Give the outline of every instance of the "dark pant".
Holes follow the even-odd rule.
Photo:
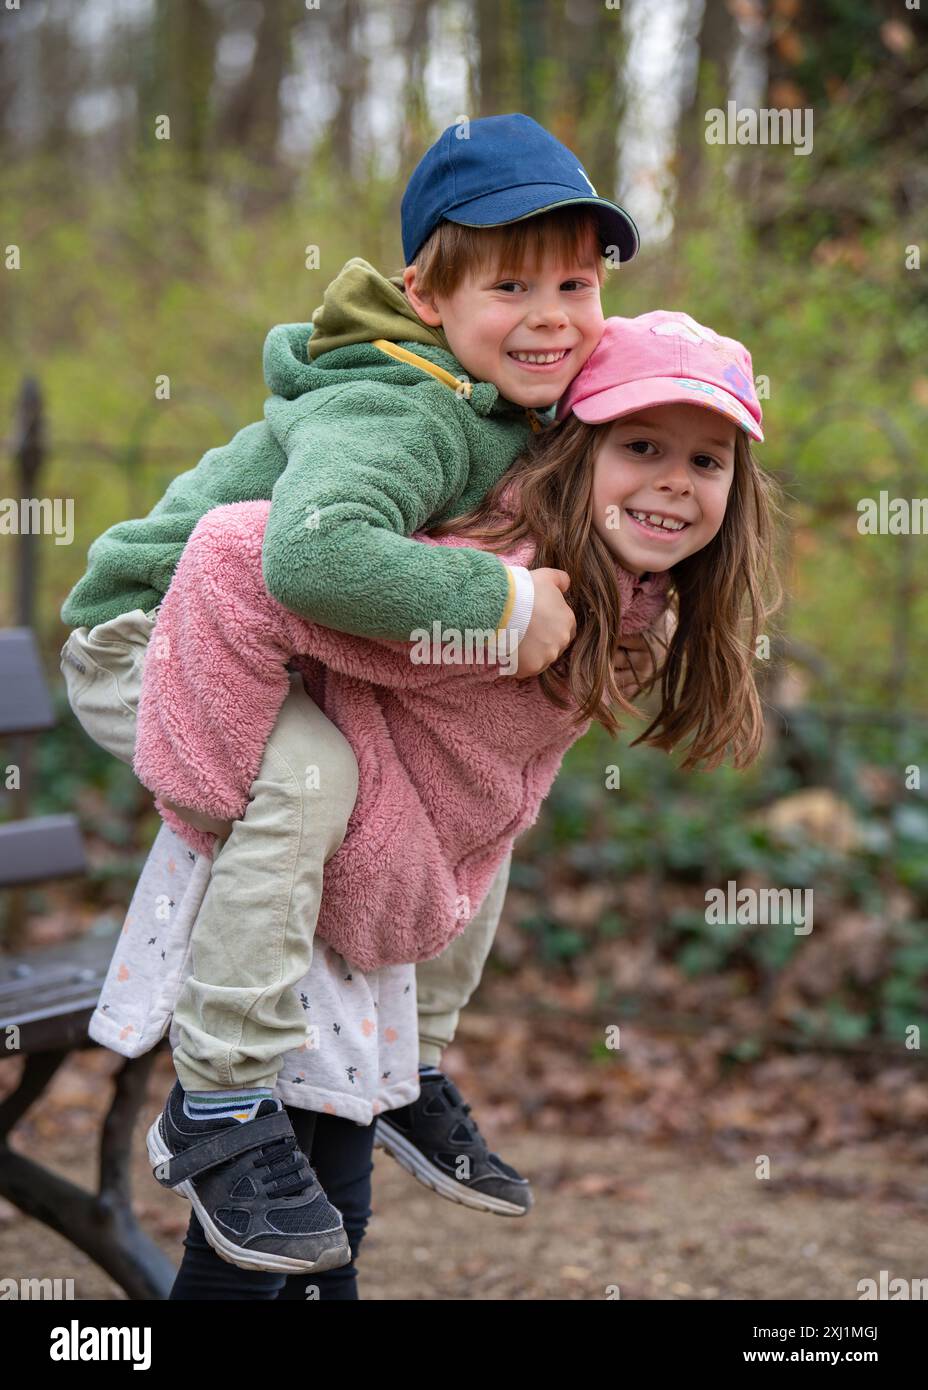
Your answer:
[[[352,1254],[351,1264],[324,1272],[286,1275],[260,1270],[249,1271],[224,1261],[207,1242],[197,1216],[192,1212],[184,1243],[185,1252],[169,1298],[189,1300],[236,1299],[240,1300],[307,1299],[307,1292],[320,1299],[358,1299],[355,1262],[370,1212],[372,1156],[375,1122],[366,1127],[340,1117],[288,1106],[287,1110],[298,1143],[312,1165],[329,1200],[341,1211]]]

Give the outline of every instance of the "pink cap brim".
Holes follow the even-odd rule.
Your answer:
[[[760,426],[743,404],[734,396],[713,384],[710,393],[706,383],[696,383],[692,386],[683,386],[683,378],[660,377],[643,379],[614,386],[572,404],[569,408],[582,422],[594,424],[604,423],[651,407],[679,403],[691,404],[703,407],[728,418],[748,432],[753,439],[763,443],[764,435]],[[558,418],[564,418],[559,409]]]

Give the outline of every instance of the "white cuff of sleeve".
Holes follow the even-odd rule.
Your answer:
[[[507,566],[515,582],[515,599],[512,611],[506,625],[507,629],[514,629],[519,640],[525,635],[532,615],[534,600],[534,587],[528,568],[516,565]]]

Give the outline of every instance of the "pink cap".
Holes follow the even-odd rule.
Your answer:
[[[754,439],[763,442],[762,413],[754,385],[751,355],[739,341],[721,336],[696,322],[687,313],[657,310],[632,318],[612,317],[606,320],[602,340],[561,398],[557,410],[558,421],[571,411],[585,423],[603,423],[650,407],[681,402],[699,405],[729,417]]]

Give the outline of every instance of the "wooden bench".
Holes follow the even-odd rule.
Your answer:
[[[89,1192],[10,1148],[8,1138],[16,1123],[42,1095],[55,1073],[74,1050],[98,1046],[86,1033],[117,940],[115,932],[100,936],[90,934],[59,946],[0,954],[0,1055],[23,1054],[24,1062],[18,1087],[0,1106],[0,1194],[26,1214],[54,1229],[86,1253],[122,1287],[131,1300],[165,1299],[176,1276],[172,1262],[139,1227],[131,1208],[130,1155],[133,1134],[157,1049],[124,1062],[115,1077],[114,1096],[101,1130],[98,1191]],[[82,839],[75,817],[57,814],[0,824],[0,890],[83,873],[86,868]],[[28,627],[0,631],[0,737],[31,737],[55,722],[33,635]]]

